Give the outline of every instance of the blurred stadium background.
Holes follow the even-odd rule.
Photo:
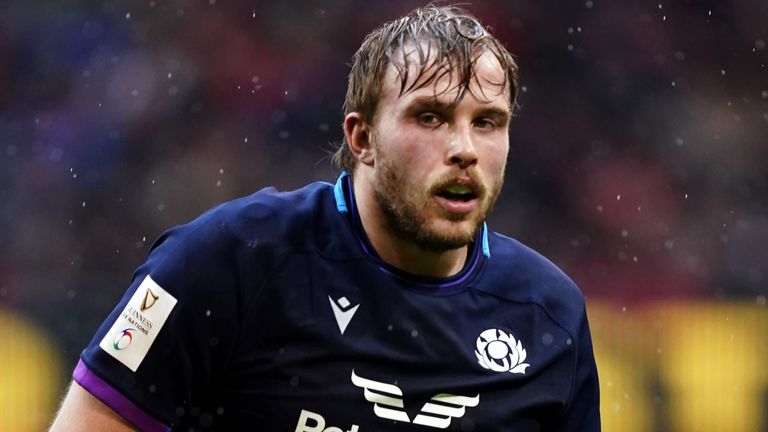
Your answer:
[[[519,114],[511,126],[511,151],[505,189],[490,225],[538,249],[566,270],[587,294],[602,388],[602,412],[605,431],[768,431],[768,248],[768,2],[756,0],[601,1],[478,0],[466,5],[517,55],[522,72]],[[368,30],[421,4],[413,1],[296,1],[286,2],[206,0],[76,1],[29,1],[0,3],[0,287],[0,418],[3,431],[36,431],[46,428],[80,351],[126,287],[132,274],[161,230],[190,219],[212,205],[272,184],[286,190],[316,179],[336,178],[326,154],[341,137],[342,106],[349,60]]]

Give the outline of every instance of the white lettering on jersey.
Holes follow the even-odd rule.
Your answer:
[[[364,389],[364,399],[374,404],[374,412],[378,417],[393,420],[410,423],[410,419],[404,409],[403,394],[401,389],[395,385],[380,382],[360,377],[352,369],[351,380],[354,385]],[[444,429],[450,425],[453,418],[459,418],[465,415],[466,407],[474,407],[478,405],[480,400],[479,394],[472,397],[442,393],[432,397],[430,402],[425,403],[420,412],[413,421],[414,424]]]
[[[133,372],[137,370],[178,300],[156,283],[147,275],[98,346]]]
[[[325,428],[326,424],[325,419],[319,414],[306,410],[302,410],[296,427],[295,432],[344,432],[343,430],[337,427],[331,427]],[[353,424],[347,432],[358,432],[359,429],[358,425]]]
[[[450,425],[452,418],[460,418],[465,415],[465,407],[476,407],[479,403],[479,394],[473,397],[445,394],[439,394],[431,398],[432,402],[425,403],[420,412],[416,417],[412,423],[444,429]]]
[[[334,301],[330,296],[328,296],[336,321],[342,335],[343,335],[350,322],[360,305],[352,306],[347,298],[343,296],[337,300]]]

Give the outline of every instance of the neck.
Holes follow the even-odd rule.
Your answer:
[[[466,263],[468,252],[468,246],[442,251],[433,251],[422,248],[414,241],[401,238],[393,233],[384,220],[382,212],[374,197],[370,183],[356,175],[352,182],[358,211],[366,236],[380,258],[388,264],[402,270],[415,275],[439,278],[452,276],[460,272]]]

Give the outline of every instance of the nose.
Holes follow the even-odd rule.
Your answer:
[[[473,165],[476,165],[478,161],[478,156],[470,132],[466,131],[457,131],[452,137],[450,147],[446,155],[446,163],[449,165],[458,165],[461,169],[465,169]]]

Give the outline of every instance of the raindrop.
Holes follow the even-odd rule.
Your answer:
[[[596,209],[598,212],[602,212],[603,211],[603,207],[602,205],[598,205],[597,204]]]
[[[676,145],[681,146],[683,146],[684,142],[684,140],[682,138],[678,137],[674,139],[676,140],[675,141]]]
[[[723,69],[721,69],[721,75],[725,76],[726,75],[726,71]]]
[[[86,207],[86,201],[83,201],[82,203],[82,207]]]
[[[545,332],[542,336],[542,344],[547,346],[552,344],[554,339],[552,334]]]
[[[152,383],[149,387],[149,391],[150,393],[154,393],[156,390],[156,386],[153,384]]]
[[[621,231],[621,236],[625,238],[628,237],[629,233],[629,231],[625,229]]]
[[[131,17],[131,13],[129,11],[128,13],[126,13],[125,17],[128,21]]]
[[[665,249],[669,250],[673,249],[674,245],[674,241],[669,239],[665,241],[664,244]]]
[[[224,174],[224,169],[222,168],[219,169],[219,174]]]
[[[761,97],[765,99],[768,98],[768,90],[763,90],[761,93]]]
[[[210,317],[211,315],[211,310],[209,309],[208,311],[207,309],[205,313],[206,317]]]
[[[621,199],[621,195],[619,193],[616,198],[617,201]]]
[[[411,332],[411,336],[412,338],[416,338],[418,335],[418,331],[415,329],[414,328]]]
[[[588,10],[589,9],[593,8],[594,4],[591,0],[587,0],[589,1],[586,1],[585,6]]]
[[[761,50],[765,48],[766,44],[766,42],[762,39],[757,39],[755,42],[755,48],[759,49]]]

